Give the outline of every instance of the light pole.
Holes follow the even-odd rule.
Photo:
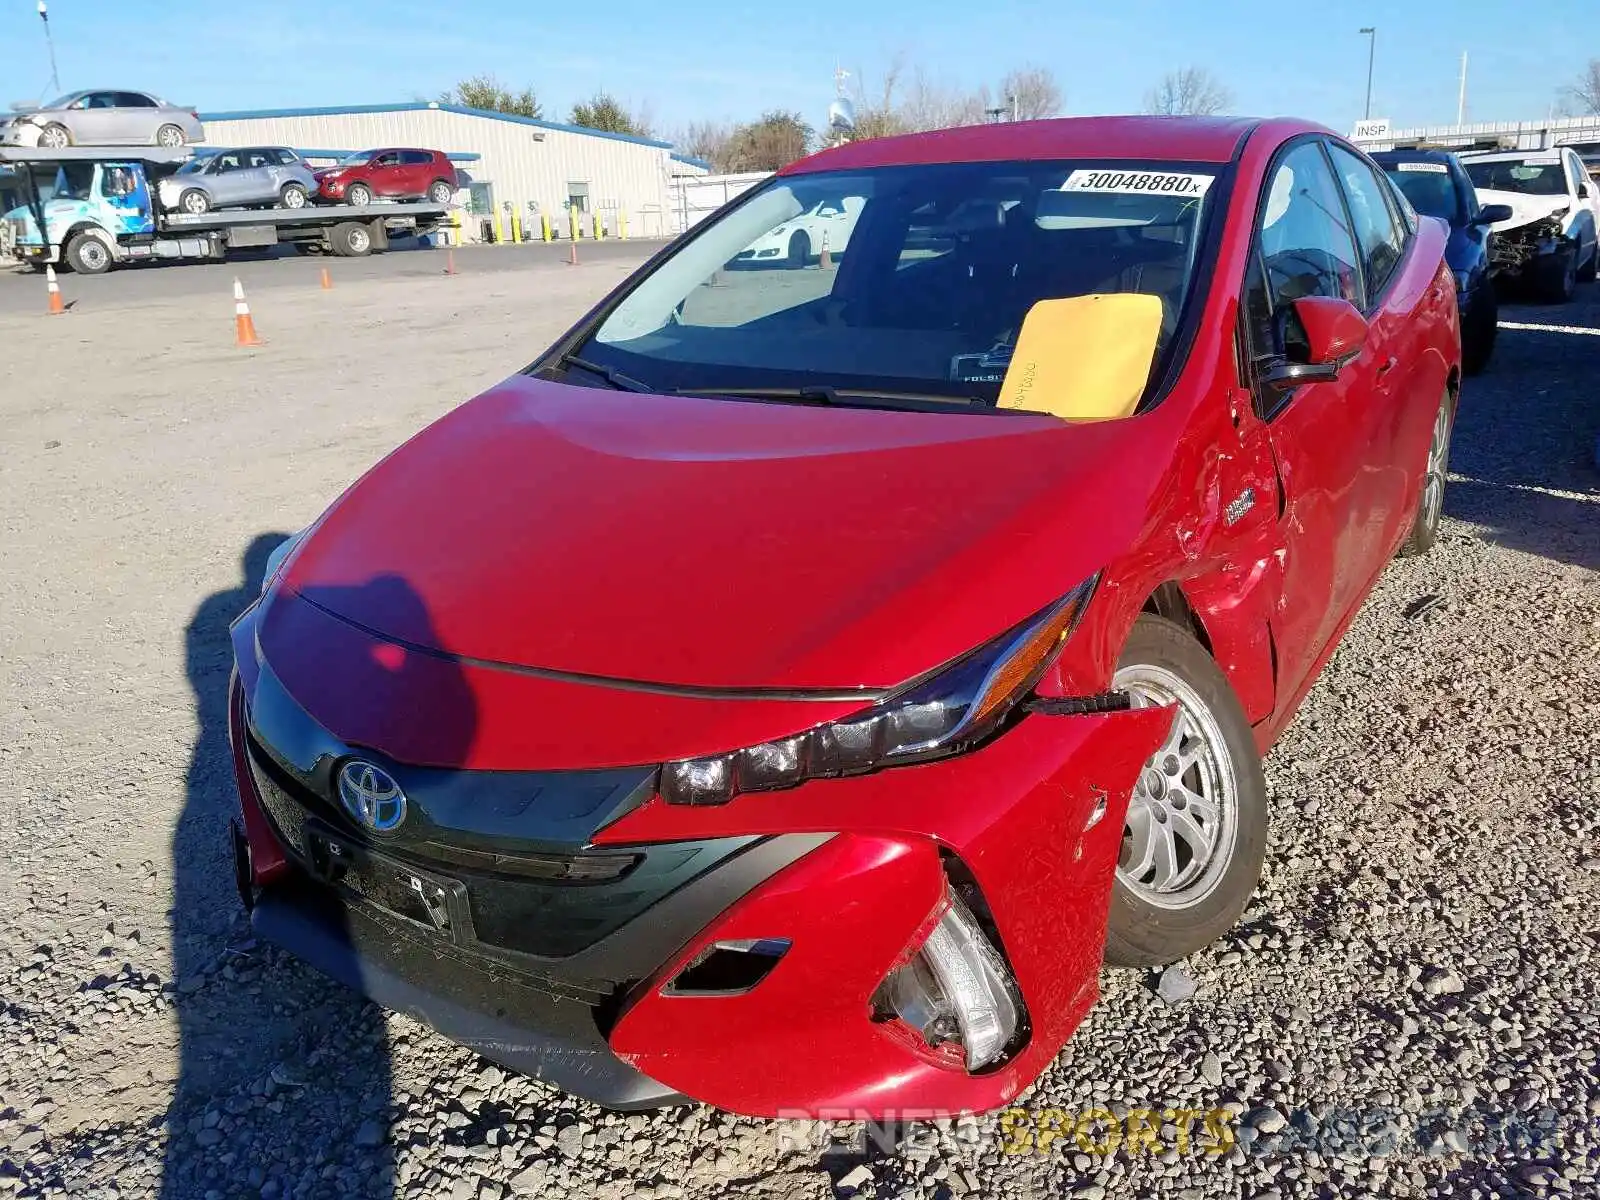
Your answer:
[[[59,82],[48,16],[46,0],[38,0],[37,10],[44,27],[51,67],[51,96],[59,92]]]
[[[1370,119],[1373,76],[1373,69],[1375,54],[1376,27],[1362,27],[1358,32],[1369,37],[1369,57],[1366,94],[1364,113],[1364,119]]]

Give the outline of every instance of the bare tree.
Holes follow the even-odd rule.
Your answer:
[[[987,104],[987,91],[966,92],[941,80],[934,79],[920,66],[913,74],[899,111],[907,129],[913,131],[925,131],[979,124],[984,121]]]
[[[869,89],[864,73],[857,71],[854,101],[855,113],[854,138],[858,140],[892,135],[907,132],[907,126],[897,105],[896,94],[903,73],[905,54],[901,52],[896,54],[883,74],[880,86],[876,89]]]
[[[1157,115],[1212,115],[1228,109],[1233,103],[1232,93],[1204,68],[1188,67],[1165,74],[1156,87],[1147,93],[1145,99],[1146,112]]]
[[[1562,97],[1576,107],[1581,115],[1600,115],[1600,59],[1591,59],[1584,70],[1575,82],[1561,89]]]
[[[707,120],[689,123],[670,138],[679,152],[689,157],[698,159],[711,164],[714,171],[725,172],[729,170],[728,164],[732,133],[730,126],[725,122]]]
[[[542,109],[532,89],[526,87],[519,93],[513,92],[492,75],[484,74],[461,81],[456,87],[443,93],[438,99],[443,103],[534,118],[542,117]]]
[[[1008,73],[1000,83],[999,96],[1012,119],[1021,120],[1043,119],[1058,116],[1063,108],[1063,93],[1053,73],[1046,68],[1035,66],[1026,66]]]

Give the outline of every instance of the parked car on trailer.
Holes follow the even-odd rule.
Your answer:
[[[257,934],[510,1065],[614,1107],[697,1099],[752,1115],[984,1110],[1011,1102],[1053,1058],[1095,1001],[1100,964],[1161,965],[1198,950],[1238,920],[1262,870],[1269,807],[1260,757],[1283,730],[1391,556],[1428,550],[1438,533],[1460,370],[1457,309],[1443,223],[1401,206],[1383,172],[1328,129],[1287,120],[1084,118],[989,125],[849,143],[792,164],[677,240],[519,374],[450,412],[372,468],[269,562],[258,600],[234,623],[230,731],[244,823],[233,830],[237,876]],[[723,264],[827,195],[861,200],[845,266],[718,273]],[[906,253],[911,218],[952,235]],[[995,380],[968,369],[974,354],[1003,365]],[[991,219],[946,220],[978,198]]]
[[[276,206],[291,209],[304,207],[318,187],[313,169],[292,149],[285,147],[252,147],[222,151],[186,162],[176,173],[160,181],[157,194],[163,209],[197,214],[216,209],[257,206]]]
[[[170,149],[205,141],[204,127],[196,111],[185,106],[173,105],[152,94],[139,91],[90,89],[72,92],[37,108],[13,104],[13,116],[0,123],[0,145],[57,149],[72,146],[151,145]]]
[[[1445,221],[1451,230],[1444,254],[1456,282],[1461,317],[1463,367],[1468,374],[1484,369],[1491,356],[1497,332],[1498,304],[1490,259],[1491,225],[1511,219],[1514,211],[1506,204],[1481,205],[1471,180],[1453,153],[1434,149],[1404,149],[1378,152],[1371,156],[1383,168],[1406,201],[1418,212]]]
[[[1560,304],[1571,298],[1577,281],[1595,279],[1600,261],[1600,185],[1590,180],[1576,153],[1567,147],[1538,151],[1508,151],[1462,154],[1460,159],[1482,203],[1508,205],[1513,215],[1494,224],[1491,260],[1498,279],[1530,288],[1543,300]]]
[[[448,204],[456,189],[458,175],[447,154],[433,150],[393,148],[356,152],[334,166],[315,172],[318,183],[317,199],[322,202],[364,205],[376,199],[401,200],[426,200],[435,204]]]

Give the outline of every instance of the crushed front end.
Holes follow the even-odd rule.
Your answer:
[[[647,695],[513,672],[433,656],[290,598],[269,596],[236,623],[230,729],[243,818],[236,844],[240,880],[257,932],[387,1007],[407,1012],[492,1059],[612,1108],[648,1107],[690,1098],[751,1115],[983,1111],[1010,1102],[1056,1054],[1097,997],[1107,907],[1129,790],[1172,719],[1168,710],[1017,712],[983,742],[945,758],[712,798],[667,785],[661,763],[550,770],[485,760],[483,739],[537,711],[612,711],[620,736],[635,721],[669,728],[722,701]],[[471,729],[450,760],[440,740],[465,712]],[[343,721],[356,697],[377,716]]]

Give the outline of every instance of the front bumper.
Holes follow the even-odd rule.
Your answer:
[[[230,723],[248,847],[244,871],[258,933],[383,1004],[410,1013],[486,1056],[610,1107],[641,1107],[692,1098],[751,1115],[885,1117],[987,1110],[1010,1102],[1051,1061],[1097,997],[1107,906],[1129,789],[1171,722],[1163,709],[1067,717],[1029,716],[983,748],[955,759],[740,797],[722,808],[672,808],[653,793],[653,770],[631,783],[625,771],[606,774],[599,800],[569,804],[556,773],[418,770],[378,757],[412,797],[426,839],[408,845],[365,837],[326,795],[332,770],[350,753],[291,700],[266,663],[255,662],[249,616],[234,630],[241,677],[233,692]],[[937,919],[955,868],[976,882],[1025,1005],[1028,1025],[999,1065],[969,1074],[949,1045],[931,1048],[908,1026],[874,1012],[873,996],[887,975],[915,954]],[[304,828],[328,829],[359,858],[394,859],[423,880],[460,886],[445,933],[372,902],[373,889],[334,882]],[[609,883],[564,884],[514,879],[518,920],[480,920],[491,900],[460,846],[483,852],[640,855],[632,874]],[[682,993],[681,972],[719,945],[783,940],[789,949],[752,988]],[[296,831],[282,795],[295,790],[306,826]],[[699,865],[662,868],[661,855],[701,854]],[[515,944],[506,931],[533,931]]]

